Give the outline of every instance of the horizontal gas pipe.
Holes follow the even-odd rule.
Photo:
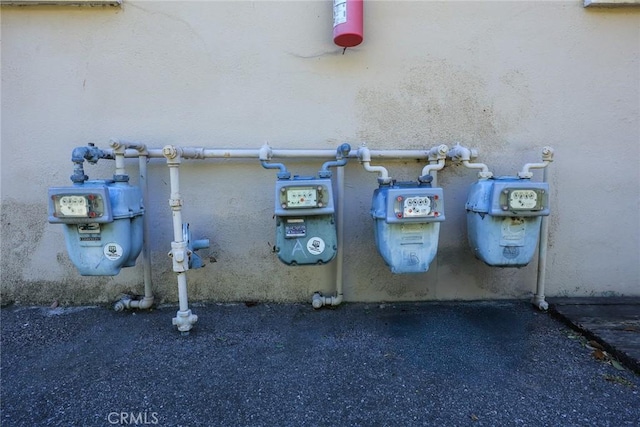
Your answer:
[[[182,201],[179,192],[179,166],[182,159],[198,159],[263,158],[267,152],[267,158],[292,158],[303,159],[320,158],[333,159],[336,154],[335,150],[321,150],[291,149],[273,150],[266,144],[260,149],[210,149],[202,147],[177,147],[169,145],[161,149],[148,148],[141,150],[134,146],[126,147],[123,154],[121,148],[115,143],[117,149],[103,150],[107,155],[117,153],[119,157],[123,155],[127,158],[144,157],[145,161],[144,171],[146,171],[146,158],[165,158],[170,169],[171,187],[171,198],[170,203],[173,213],[174,238],[171,254],[173,258],[174,270],[178,275],[179,298],[180,308],[173,322],[181,332],[188,332],[197,320],[197,316],[192,313],[188,306],[186,272],[188,265],[183,260],[183,249],[184,244],[181,232],[181,211]],[[367,150],[367,157],[378,159],[426,159],[430,158],[430,152],[425,150]],[[338,234],[342,234],[343,221],[342,202],[344,187],[344,178],[343,171],[339,167],[338,178]],[[343,294],[342,269],[341,264],[337,269],[337,276],[336,285],[338,294],[334,297],[320,297],[325,300],[323,305],[337,305],[341,303]],[[437,170],[443,168],[439,158],[437,163],[433,163],[427,170]],[[348,154],[346,158],[358,158],[360,154],[356,151]],[[116,166],[119,171],[124,165],[118,161]],[[133,300],[127,303],[132,307]],[[175,259],[177,255],[181,256],[179,260]],[[314,298],[314,307],[318,302]],[[339,258],[344,254],[338,253]]]
[[[218,158],[222,159],[241,158],[259,158],[260,153],[260,149],[235,149],[231,150],[199,148],[191,147],[182,147],[183,153],[181,157],[184,159],[209,159]],[[335,150],[276,149],[270,151],[270,158],[296,158],[335,159]],[[425,150],[368,150],[372,159],[428,159],[428,152]],[[148,158],[163,158],[162,149],[157,149],[147,148]],[[125,155],[126,158],[137,158],[140,154],[135,150],[126,150]],[[353,150],[347,157],[357,159],[358,155],[357,150]],[[102,150],[108,153],[113,150]]]

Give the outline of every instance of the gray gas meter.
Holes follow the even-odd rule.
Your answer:
[[[480,180],[471,187],[466,205],[468,237],[470,245],[476,257],[491,266],[508,267],[519,267],[527,265],[532,259],[538,242],[542,216],[549,215],[549,187],[547,182],[536,182],[516,177],[497,177],[484,180]]]
[[[276,251],[280,260],[289,265],[298,265],[321,264],[329,262],[335,257],[337,249],[337,238],[334,214],[334,204],[331,179],[295,177],[291,179],[281,179],[276,182],[275,197],[276,237]]]
[[[443,192],[441,188],[432,188],[429,182],[404,182],[402,183],[382,184],[374,192],[372,203],[371,214],[375,222],[374,227],[375,240],[379,252],[393,273],[419,273],[428,271],[429,267],[437,252],[440,222],[445,220],[444,209]]]
[[[68,255],[82,276],[110,276],[118,274],[122,267],[134,266],[136,259],[141,252],[143,240],[143,218],[144,210],[140,189],[125,182],[116,182],[112,180],[90,180],[68,187],[54,187],[49,189],[49,223],[64,224],[64,234]]]

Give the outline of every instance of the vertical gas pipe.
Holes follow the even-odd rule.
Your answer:
[[[188,334],[191,329],[198,319],[196,315],[192,313],[188,306],[187,285],[186,271],[189,269],[188,260],[189,255],[187,245],[184,239],[182,228],[182,221],[181,212],[182,200],[179,190],[180,186],[179,181],[179,168],[181,161],[182,150],[170,145],[163,147],[163,154],[167,160],[167,164],[169,168],[171,193],[169,202],[172,212],[173,222],[174,240],[171,244],[171,251],[169,255],[172,259],[173,267],[173,271],[177,273],[179,306],[176,317],[172,319],[174,324],[182,334]]]
[[[144,284],[144,297],[140,300],[134,300],[129,296],[125,296],[114,304],[114,310],[119,311],[132,308],[145,309],[149,309],[153,305],[154,299],[152,287],[149,231],[147,214],[143,218],[143,245],[141,253],[142,257]],[[130,148],[138,150],[139,170],[139,186],[141,187],[143,195],[143,205],[147,205],[148,197],[147,169],[148,153],[146,145],[141,143],[124,141],[116,139],[111,139],[109,143],[114,153],[116,166],[116,170],[114,176],[125,174],[124,165],[124,161],[126,149]]]
[[[333,0],[333,15],[334,19],[333,28],[333,39],[335,44],[344,48],[353,47],[359,45],[363,40],[363,0]]]
[[[549,217],[544,215],[541,219],[541,225],[538,246],[538,262],[537,275],[536,290],[532,300],[532,304],[542,311],[547,310],[549,306],[545,299],[545,281],[549,229]],[[531,163],[525,164],[522,171],[517,174],[521,178],[530,178],[534,175],[529,170],[537,168],[543,168],[543,182],[548,183],[548,170],[547,166],[553,161],[554,151],[552,147],[544,147],[542,151],[542,163]]]

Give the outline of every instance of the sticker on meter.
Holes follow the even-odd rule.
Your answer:
[[[319,255],[323,253],[325,249],[325,243],[323,239],[319,237],[312,237],[308,240],[307,245],[307,250],[313,255]]]
[[[112,261],[118,260],[118,259],[122,257],[123,251],[122,247],[118,244],[114,242],[110,243],[108,243],[104,246],[103,251],[103,252],[106,258]]]
[[[525,189],[518,190],[512,190],[509,194],[508,203],[510,209],[529,209],[527,210],[535,209],[538,205],[538,194],[535,190]]]

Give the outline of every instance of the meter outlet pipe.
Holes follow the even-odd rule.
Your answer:
[[[85,175],[83,165],[85,160],[92,164],[97,163],[99,159],[107,159],[112,160],[114,159],[113,154],[95,147],[94,143],[90,143],[85,147],[77,147],[72,152],[72,161],[74,164],[74,171],[70,178],[74,184],[81,184],[88,180],[88,176]]]
[[[337,220],[337,241],[338,241],[336,257],[336,296],[324,296],[318,292],[314,293],[312,300],[312,304],[313,308],[318,309],[324,306],[339,306],[343,301],[343,276],[344,254],[343,247],[344,243],[344,167],[337,167]]]
[[[331,171],[328,169],[331,167],[341,167],[346,165],[351,148],[349,144],[345,143],[337,148],[336,153],[336,161],[328,161],[323,164],[318,174],[319,178],[331,178]]]
[[[357,151],[358,158],[366,171],[374,173],[378,173],[378,183],[382,185],[387,185],[391,183],[392,179],[389,175],[388,171],[385,167],[381,166],[371,166],[371,152],[369,148],[364,144],[362,144]]]
[[[336,161],[331,161],[324,163],[319,173],[319,178],[331,178],[331,173],[328,167],[337,167],[337,216],[336,220],[337,224],[337,236],[336,271],[336,296],[324,296],[316,291],[312,298],[312,306],[317,309],[325,305],[336,306],[341,304],[343,300],[343,278],[344,252],[343,248],[344,230],[344,165],[346,165],[351,148],[349,144],[345,143],[337,148],[336,157]]]
[[[188,260],[189,258],[187,244],[184,240],[181,211],[182,203],[182,199],[180,193],[179,168],[181,161],[182,149],[167,144],[163,149],[163,153],[166,159],[170,174],[170,183],[171,191],[169,203],[172,211],[174,237],[169,254],[173,264],[173,271],[177,273],[179,305],[179,309],[175,318],[173,318],[173,325],[177,327],[180,332],[187,335],[197,321],[197,315],[193,314],[188,305],[187,284],[187,280],[186,273],[189,268]]]
[[[114,304],[114,310],[118,311],[135,308],[140,309],[148,309],[152,307],[154,300],[151,270],[149,229],[147,215],[143,219],[143,244],[141,253],[143,268],[144,297],[140,300],[125,296]],[[148,199],[147,165],[148,159],[148,153],[146,145],[141,143],[111,139],[109,144],[113,151],[116,163],[116,170],[113,177],[125,174],[124,165],[124,160],[127,149],[134,149],[138,153],[139,173],[139,185],[142,189],[143,203],[145,206]]]
[[[430,182],[433,187],[437,187],[437,176],[436,172],[443,169],[445,167],[445,163],[448,151],[448,147],[442,143],[441,145],[433,147],[428,151],[428,156],[429,164],[422,169],[421,175],[418,179],[418,181],[423,183]]]
[[[279,169],[277,176],[278,179],[289,179],[291,176],[290,172],[287,171],[286,166],[282,163],[269,163],[272,156],[272,151],[268,144],[264,144],[259,151],[259,159],[263,168],[268,169]]]
[[[480,169],[478,176],[479,179],[488,179],[493,177],[493,173],[489,171],[489,169],[487,165],[483,163],[472,163],[471,160],[477,157],[477,150],[466,148],[457,143],[446,155],[455,163],[462,163],[466,167],[470,169]]]

